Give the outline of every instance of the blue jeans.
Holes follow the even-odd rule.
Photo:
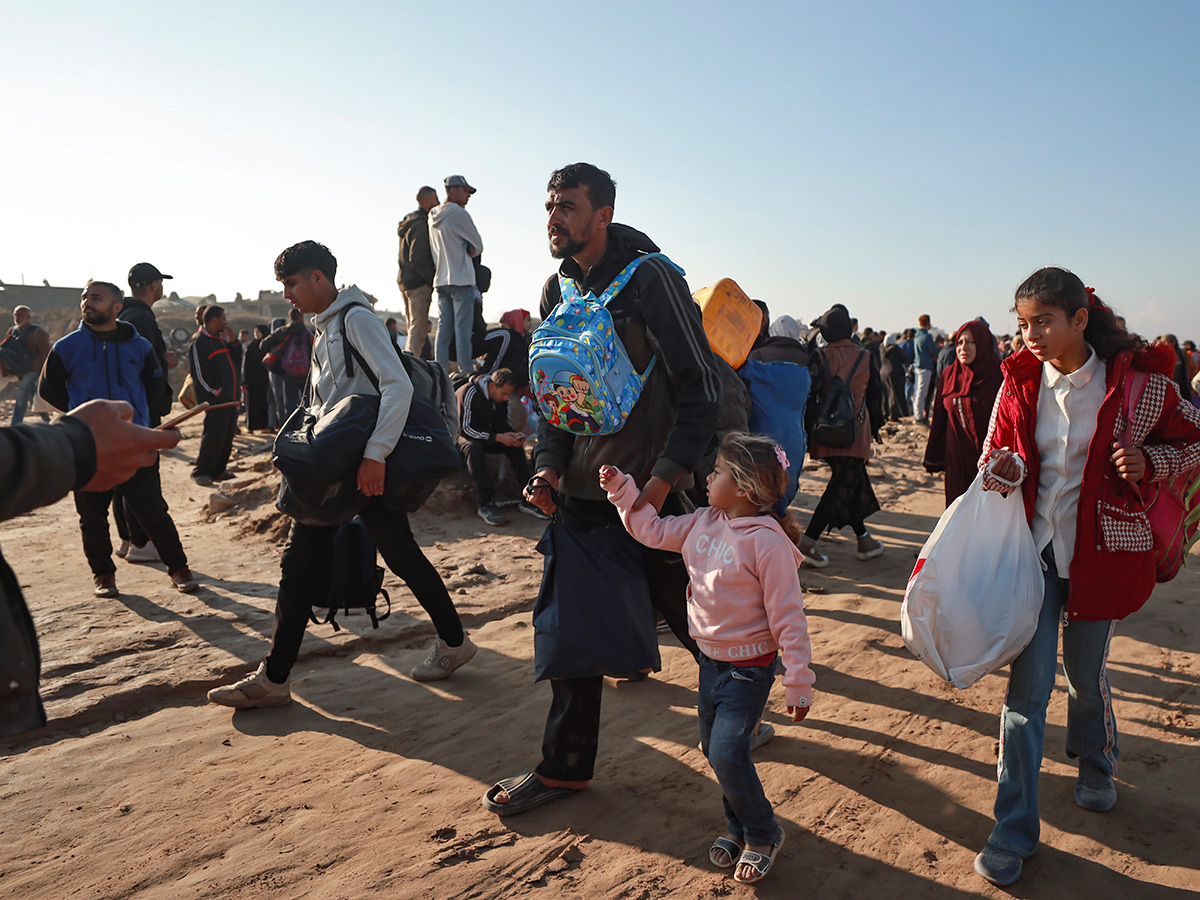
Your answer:
[[[1044,602],[1033,639],[1012,664],[1008,691],[1002,714],[997,794],[994,811],[997,823],[988,839],[991,844],[1027,858],[1035,852],[1040,834],[1037,794],[1037,781],[1043,755],[1046,712],[1058,669],[1058,636],[1068,596],[1069,581],[1058,576],[1050,545],[1041,556],[1046,565]],[[1118,755],[1117,736],[1106,669],[1106,664],[1115,620],[1097,621],[1072,621],[1062,626],[1064,668],[1068,686],[1067,755],[1092,768],[1113,775],[1116,771]]]
[[[778,664],[777,658],[766,667],[738,667],[700,655],[698,706],[702,748],[721,786],[729,834],[740,841],[757,845],[777,844],[781,834],[749,754],[753,731],[765,707]]]
[[[452,285],[437,287],[439,318],[435,354],[436,361],[448,369],[451,334],[454,336],[457,361],[460,371],[469,374],[473,371],[472,334],[476,301],[481,296],[475,285]]]
[[[29,371],[19,377],[11,424],[16,425],[21,425],[29,405],[33,398],[36,391],[39,375],[38,371]],[[43,420],[48,420],[47,416],[42,414]]]

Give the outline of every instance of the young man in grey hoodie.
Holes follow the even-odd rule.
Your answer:
[[[465,208],[475,190],[462,175],[451,175],[445,179],[446,201],[432,209],[428,215],[430,244],[436,268],[434,283],[438,293],[439,319],[435,352],[435,359],[449,370],[451,341],[454,336],[458,368],[465,374],[471,374],[473,368],[472,347],[472,332],[476,303],[481,299],[473,259],[482,253],[482,241],[470,215]]]
[[[361,290],[353,285],[339,292],[335,286],[336,260],[324,245],[306,240],[285,250],[275,261],[275,274],[284,286],[284,295],[300,312],[312,315],[317,330],[309,379],[308,407],[317,414],[348,395],[378,393],[381,399],[375,428],[368,441],[357,475],[358,488],[370,499],[360,516],[389,568],[406,583],[439,632],[425,661],[411,671],[417,681],[441,680],[473,657],[477,649],[467,636],[440,575],[422,552],[413,535],[406,513],[383,505],[385,462],[402,435],[412,398],[412,385],[383,324],[378,320]],[[317,527],[293,521],[282,557],[274,630],[270,652],[255,672],[234,684],[210,690],[209,701],[236,708],[280,706],[291,702],[290,672],[296,660],[312,607],[328,605],[335,526]],[[346,375],[344,345],[347,339],[378,380],[378,389],[360,364],[351,378]]]

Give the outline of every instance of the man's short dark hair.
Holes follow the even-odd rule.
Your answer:
[[[224,310],[218,305],[214,304],[206,307],[203,314],[203,320],[206,327],[209,322],[223,314]]]
[[[393,326],[398,326],[397,320],[393,317],[388,317],[385,321],[385,327],[391,328]]]
[[[510,369],[502,367],[497,369],[491,373],[490,378],[492,384],[498,388],[515,384],[515,375]]]
[[[99,286],[107,290],[111,295],[113,300],[119,302],[123,301],[124,297],[122,289],[114,283],[90,279],[85,287]]]
[[[573,163],[553,172],[547,187],[547,192],[559,192],[581,186],[585,186],[589,201],[594,209],[615,206],[616,184],[608,173],[589,163]]]
[[[319,270],[332,285],[335,281],[337,261],[326,246],[311,240],[306,240],[289,247],[278,256],[274,264],[274,270],[277,280],[282,280],[287,277],[312,270]]]
[[[416,200],[418,204],[422,203],[424,199],[432,195],[435,197],[437,193],[435,188],[425,185],[419,189],[416,195]]]
[[[291,322],[298,322],[302,320],[303,314],[301,310],[293,306],[289,311],[289,318]]]

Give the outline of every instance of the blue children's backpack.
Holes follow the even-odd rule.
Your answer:
[[[561,301],[533,333],[529,353],[531,386],[542,416],[555,427],[580,435],[606,435],[621,430],[635,405],[657,359],[653,359],[639,375],[615,331],[612,317],[606,307],[629,281],[639,265],[651,257],[661,257],[683,274],[683,270],[659,252],[638,256],[622,270],[599,298],[590,292],[582,297],[575,280],[559,274]]]

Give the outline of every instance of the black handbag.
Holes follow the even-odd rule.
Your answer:
[[[275,439],[272,460],[283,476],[276,508],[303,523],[313,525],[340,525],[359,513],[369,500],[357,488],[357,472],[378,417],[379,395],[354,394],[341,399],[317,417],[308,412],[310,381],[301,404],[289,417]],[[435,398],[414,390],[403,433],[386,461],[385,491],[381,499],[386,507],[411,512],[419,508],[446,475],[460,468],[462,461],[443,414],[444,398]],[[351,345],[345,330],[345,317],[350,305],[340,312],[346,375],[353,378],[355,358],[378,392],[379,381],[359,352]]]
[[[627,676],[644,669],[662,669],[654,617],[641,549],[619,523],[582,529],[553,520],[536,548],[545,556],[543,578],[533,615],[535,680],[605,676]]]

